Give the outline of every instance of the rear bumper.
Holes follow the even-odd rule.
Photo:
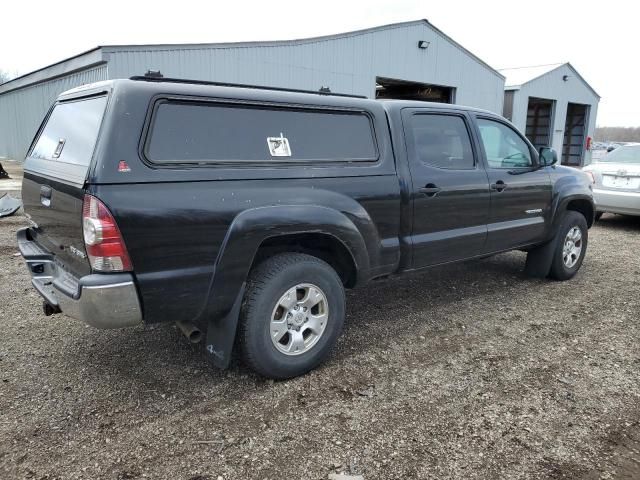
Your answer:
[[[132,274],[128,273],[106,274],[93,274],[77,278],[66,271],[55,262],[54,257],[29,238],[28,227],[17,232],[18,245],[32,278],[32,285],[50,305],[68,315],[100,329],[122,328],[137,325],[143,322],[139,299]]]
[[[640,215],[640,193],[636,192],[594,189],[593,193],[597,211],[631,215]]]

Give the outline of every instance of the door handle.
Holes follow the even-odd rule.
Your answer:
[[[425,187],[419,189],[418,191],[421,193],[425,194],[429,197],[433,197],[434,196],[441,191],[441,188],[432,183],[428,183]]]
[[[46,185],[42,185],[40,191],[40,199],[43,206],[49,207],[51,202],[52,191],[51,187]]]
[[[499,180],[495,183],[491,184],[491,189],[497,191],[497,192],[501,192],[507,188],[507,184],[503,181],[501,180]]]

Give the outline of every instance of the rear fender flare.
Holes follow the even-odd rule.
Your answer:
[[[259,247],[265,240],[284,235],[317,233],[331,236],[341,242],[351,254],[360,281],[369,269],[369,256],[364,238],[356,226],[344,213],[327,207],[302,205],[260,207],[243,211],[235,217],[226,235],[217,258],[206,306],[202,316],[207,320],[209,332],[215,332],[215,335],[207,335],[206,349],[209,360],[217,366],[224,368],[229,365],[245,283]]]

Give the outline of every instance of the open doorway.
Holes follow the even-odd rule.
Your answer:
[[[582,166],[585,146],[585,135],[588,112],[588,105],[568,103],[567,110],[567,115],[565,124],[561,164],[565,165],[577,167]]]
[[[551,127],[553,123],[554,105],[554,100],[531,97],[529,97],[526,126],[526,130],[525,134],[537,150],[541,147],[546,147],[551,146]]]
[[[421,83],[381,77],[376,77],[376,99],[395,99],[416,100],[443,103],[454,103],[455,99],[455,88],[451,87]]]

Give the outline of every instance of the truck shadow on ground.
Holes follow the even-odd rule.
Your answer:
[[[520,252],[512,252],[485,259],[433,268],[426,271],[372,282],[366,286],[347,292],[347,316],[343,333],[338,345],[325,368],[344,362],[354,353],[368,349],[386,348],[394,339],[406,336],[411,337],[419,329],[422,335],[436,334],[460,327],[455,312],[460,301],[473,302],[482,297],[493,296],[508,288],[524,289],[540,280],[527,279],[523,273],[525,255]],[[172,324],[164,324],[145,328],[110,331],[99,331],[89,327],[81,330],[81,335],[60,361],[81,366],[92,371],[97,378],[104,377],[131,385],[154,385],[161,388],[190,381],[215,385],[227,377],[246,378],[260,384],[266,382],[244,367],[236,357],[228,371],[221,371],[209,365],[204,358],[202,345],[190,345]]]
[[[419,331],[424,335],[440,333],[459,326],[459,319],[456,314],[462,302],[477,303],[479,299],[493,297],[508,288],[520,286],[524,289],[532,282],[539,282],[525,277],[523,272],[525,255],[518,251],[485,259],[431,268],[425,271],[371,283],[363,288],[348,292],[348,314],[342,343],[349,347],[364,348],[368,345],[382,346],[395,337]],[[340,350],[337,357],[349,354]]]
[[[597,223],[598,227],[603,227],[609,229],[613,229],[621,231],[640,232],[640,216],[619,215],[613,214],[604,214]]]

